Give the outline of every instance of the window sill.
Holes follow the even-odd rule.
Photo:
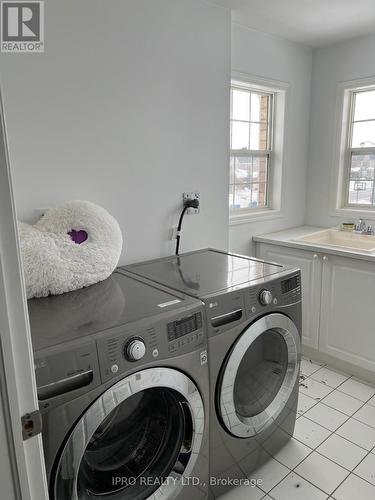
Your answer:
[[[237,214],[232,212],[229,217],[229,225],[231,226],[250,223],[266,220],[270,220],[282,218],[284,216],[280,210],[266,209],[267,210],[262,210]]]
[[[359,208],[349,207],[341,208],[336,208],[331,215],[336,217],[338,216],[342,218],[345,217],[357,219],[360,218],[366,218],[371,220],[375,220],[375,207],[366,209],[362,207]]]

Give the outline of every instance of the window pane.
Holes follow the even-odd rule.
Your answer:
[[[234,208],[249,208],[251,205],[251,186],[249,185],[236,185],[235,187],[234,200]]]
[[[259,184],[253,184],[252,187],[251,206],[253,208],[259,208],[260,206],[264,206],[264,204],[260,203],[260,201]]]
[[[242,120],[249,121],[250,111],[250,95],[249,91],[245,91],[234,89],[232,91],[232,118],[235,120]]]
[[[266,207],[267,205],[267,183],[265,182],[261,183],[259,183],[259,188],[258,203],[259,207]]]
[[[235,168],[235,182],[236,184],[240,184],[249,183],[250,181],[250,175],[251,171],[252,159],[251,157],[236,157]]]
[[[266,183],[256,183],[252,185],[252,199],[251,204],[252,208],[263,208],[267,206],[267,198]]]
[[[375,121],[369,121],[363,122],[354,123],[353,128],[352,147],[356,148],[357,147],[371,147],[375,146]]]
[[[230,168],[230,180],[229,205],[231,209],[250,208],[254,209],[267,207],[268,164],[269,160],[268,156],[261,157],[257,156],[250,156],[240,157],[231,157]]]
[[[240,122],[232,121],[232,132],[231,145],[231,149],[238,149],[249,148],[249,123]]]
[[[234,157],[230,157],[230,166],[229,179],[229,183],[232,184],[234,183],[234,167],[235,159]]]
[[[254,157],[253,159],[252,174],[252,182],[261,183],[266,183],[267,181],[267,170],[268,158],[266,157]]]
[[[231,185],[229,187],[229,206],[231,209],[235,208],[234,205],[234,187],[235,186]]]
[[[260,120],[261,98],[260,100],[261,96],[258,94],[252,93],[251,96],[251,121],[254,121],[259,122]]]
[[[349,204],[369,205],[374,203],[373,198],[373,186],[374,182],[372,181],[351,180],[349,184]]]
[[[354,121],[360,120],[375,119],[375,90],[370,91],[360,92],[355,94],[355,102]]]
[[[268,121],[268,117],[269,97],[268,95],[263,95],[255,93],[251,93],[251,121],[259,122],[262,121]]]
[[[365,181],[370,180],[374,180],[375,160],[375,154],[353,154],[352,157],[350,173],[350,180],[360,180]]]
[[[267,123],[263,123],[259,124],[251,123],[250,128],[250,149],[255,150],[263,150],[267,149]]]

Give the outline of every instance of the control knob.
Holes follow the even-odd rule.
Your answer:
[[[127,359],[131,361],[137,361],[143,358],[146,352],[146,347],[144,342],[143,339],[139,338],[131,338],[125,347],[125,353],[124,353]]]
[[[273,298],[272,293],[268,290],[265,289],[261,291],[259,295],[259,300],[262,305],[267,305],[271,304]]]

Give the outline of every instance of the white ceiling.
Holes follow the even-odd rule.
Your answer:
[[[209,0],[213,3],[232,9],[234,21],[263,32],[270,33],[294,41],[303,43],[314,47],[318,47],[360,36],[371,34],[375,34],[375,0]]]

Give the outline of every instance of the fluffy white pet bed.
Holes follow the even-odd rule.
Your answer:
[[[116,267],[122,250],[122,236],[120,228],[117,222],[104,208],[87,201],[71,201],[63,205],[48,210],[34,226],[19,222],[21,250],[27,294],[28,298],[55,295],[85,287],[106,279]]]

